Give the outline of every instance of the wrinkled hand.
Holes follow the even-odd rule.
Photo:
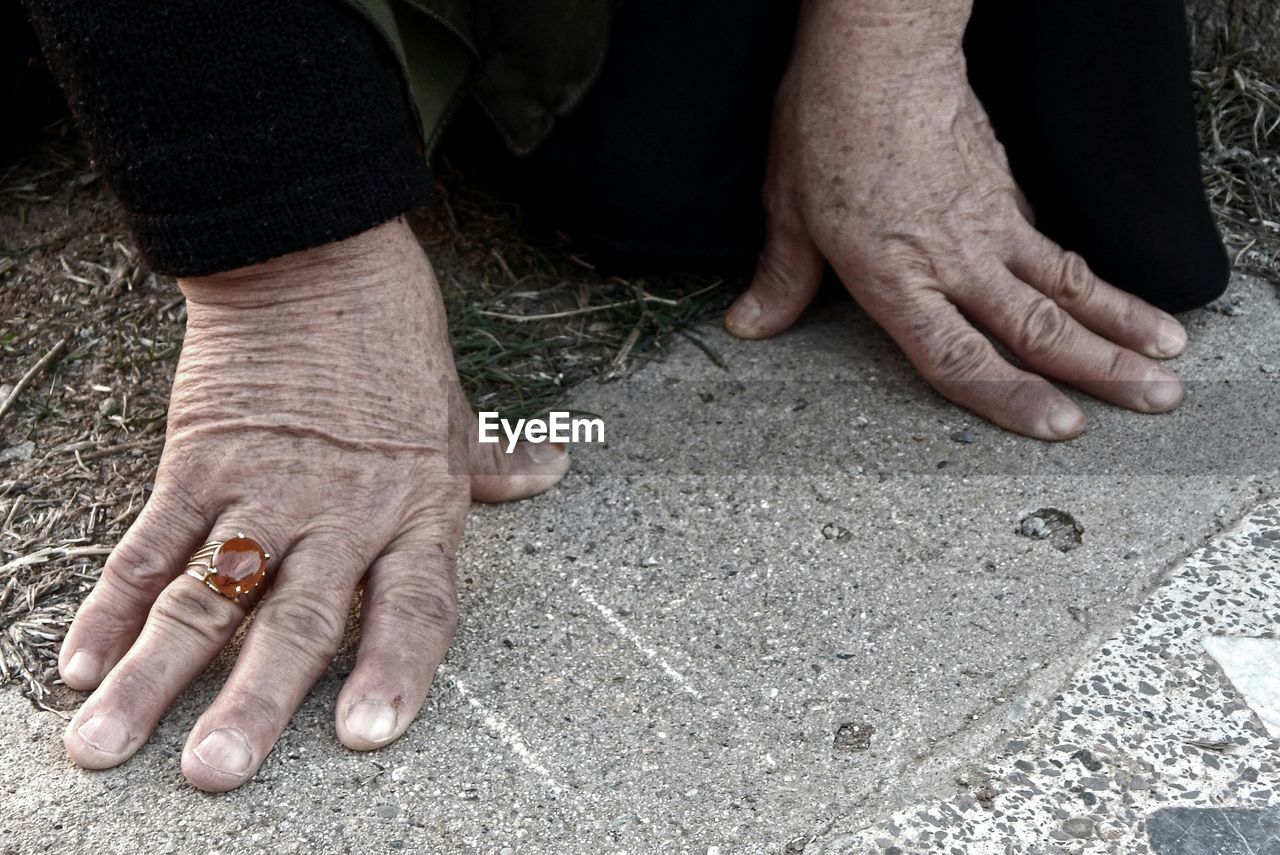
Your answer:
[[[777,98],[766,187],[767,236],[752,285],[727,313],[726,327],[738,336],[761,339],[789,328],[812,300],[828,261],[856,301],[889,333],[928,382],[947,398],[1013,431],[1052,441],[1070,438],[1084,430],[1084,413],[1042,375],[1062,380],[1101,399],[1144,413],[1165,412],[1180,404],[1183,389],[1174,375],[1151,360],[1176,355],[1185,347],[1186,335],[1173,317],[1098,279],[1079,256],[1064,251],[1037,231],[986,116],[966,78],[958,25],[952,38],[933,35],[928,20],[897,11],[879,15],[846,14],[855,3],[812,1],[805,6],[791,64]],[[989,334],[1017,360],[1006,359],[979,329]]]
[[[407,226],[397,220],[345,241],[216,277],[181,282],[188,299],[188,328],[172,393],[167,438],[153,494],[137,520],[106,562],[102,578],[77,614],[59,655],[62,678],[72,689],[96,689],[69,724],[64,741],[71,760],[87,768],[106,768],[123,762],[147,740],[165,710],[226,646],[246,615],[242,607],[182,573],[188,556],[207,539],[225,539],[242,530],[272,554],[266,592],[224,688],[191,730],[182,758],[182,771],[196,787],[218,791],[236,787],[256,771],[304,697],[338,651],[356,589],[363,586],[359,657],[339,696],[335,723],[340,741],[354,749],[379,748],[401,735],[417,714],[458,620],[453,561],[470,499],[497,501],[532,495],[554,484],[568,468],[567,456],[559,446],[521,446],[511,456],[475,443],[474,415],[460,392],[448,344],[443,309],[431,268]]]

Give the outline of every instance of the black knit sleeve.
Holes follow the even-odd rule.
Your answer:
[[[156,271],[189,276],[223,271],[350,236],[392,218],[424,200],[430,187],[401,83],[375,32],[338,4],[321,0],[25,0],[48,60],[89,143],[98,169],[122,202],[139,245]]]

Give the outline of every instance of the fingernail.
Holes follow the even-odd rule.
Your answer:
[[[247,771],[252,759],[252,754],[244,737],[236,730],[225,728],[210,732],[194,750],[195,756],[204,764],[215,770],[226,774],[241,775]]]
[[[536,465],[546,465],[556,463],[563,459],[567,453],[566,447],[560,443],[526,443],[526,453],[529,459]]]
[[[87,685],[96,684],[100,678],[101,664],[99,659],[91,653],[85,650],[77,650],[68,661],[63,671],[64,682],[68,684]]]
[[[1160,355],[1167,357],[1176,356],[1184,350],[1187,342],[1186,332],[1177,321],[1170,317],[1162,321],[1157,337],[1156,346]]]
[[[1183,395],[1182,387],[1179,381],[1163,371],[1153,371],[1149,376],[1144,391],[1144,399],[1147,405],[1154,411],[1161,412],[1172,410],[1181,402]]]
[[[728,319],[729,325],[743,331],[751,331],[755,329],[762,312],[762,307],[758,299],[754,294],[748,292],[731,307]]]
[[[389,740],[394,734],[396,726],[396,714],[388,704],[378,701],[362,700],[354,703],[350,706],[346,715],[346,723],[348,730],[371,743],[379,743]]]
[[[81,739],[98,751],[109,755],[118,756],[125,752],[129,743],[129,732],[123,717],[114,712],[96,714],[77,728],[77,733]]]
[[[1061,402],[1050,413],[1046,421],[1048,430],[1053,437],[1062,439],[1076,435],[1083,428],[1083,416],[1075,406],[1066,402]]]

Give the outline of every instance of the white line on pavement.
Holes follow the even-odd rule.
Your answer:
[[[527,768],[542,778],[543,782],[557,793],[563,793],[565,789],[544,765],[540,763],[525,742],[523,736],[517,729],[490,710],[476,698],[458,677],[454,676],[447,665],[441,664],[436,671],[452,683],[459,693],[480,716],[485,726],[499,737]]]
[[[609,624],[625,639],[634,645],[637,650],[651,662],[655,662],[666,676],[679,685],[679,689],[701,699],[701,693],[691,685],[688,680],[652,647],[645,644],[643,640],[623,622],[613,610],[598,601],[594,595],[578,579],[572,578],[569,585],[589,604],[596,608]]]

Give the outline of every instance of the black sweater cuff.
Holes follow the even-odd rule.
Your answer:
[[[95,163],[126,209],[127,219],[148,262],[158,271],[184,277],[224,271],[354,235],[398,215],[426,199],[430,185],[398,73],[369,26],[338,4],[321,0],[294,0],[265,4],[250,0],[167,0],[163,3],[137,0],[26,0],[52,68],[93,151]]]
[[[257,196],[245,198],[220,208],[170,213],[143,213],[129,209],[125,217],[145,258],[154,270],[176,276],[198,276],[229,270],[349,237],[392,219],[422,202],[430,193],[430,180],[420,154],[384,147],[357,164],[344,165],[327,173],[301,177]]]

